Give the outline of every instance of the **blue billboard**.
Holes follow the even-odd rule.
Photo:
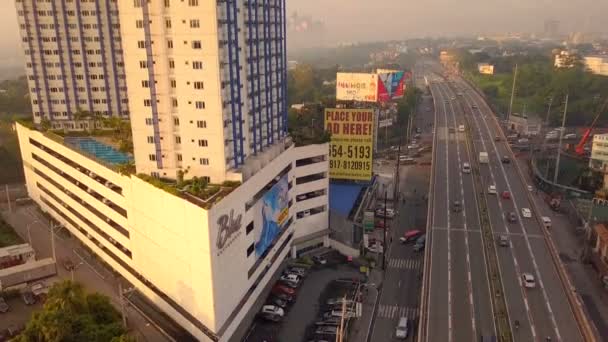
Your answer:
[[[256,257],[261,256],[272,244],[281,231],[283,225],[288,217],[289,202],[288,195],[288,185],[287,174],[284,174],[261,199],[261,205],[257,208],[261,210],[262,226],[260,235],[255,244]]]

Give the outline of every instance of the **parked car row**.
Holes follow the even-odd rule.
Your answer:
[[[330,298],[322,305],[319,316],[314,325],[315,327],[313,332],[314,334],[312,341],[333,341],[338,332],[341,321],[354,318],[356,317],[355,307],[356,301],[352,299],[354,297],[354,293],[350,293],[347,291],[344,296],[340,297]]]
[[[271,290],[271,293],[267,299],[266,304],[264,305],[259,313],[259,317],[265,320],[273,322],[280,322],[284,318],[289,305],[295,301],[296,293],[296,289],[300,286],[308,271],[305,267],[292,267],[294,266],[286,268],[283,273]]]

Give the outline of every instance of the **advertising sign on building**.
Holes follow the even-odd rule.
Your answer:
[[[370,180],[372,173],[372,155],[373,141],[374,109],[345,109],[325,108],[325,126],[327,131],[331,133],[330,150],[330,178],[339,179],[362,180]]]
[[[492,75],[494,74],[494,65],[492,65],[485,63],[482,63],[478,64],[478,69],[479,73],[483,74]]]
[[[372,210],[366,210],[363,215],[363,225],[364,229],[366,232],[370,232],[374,230],[375,226],[375,212]]]
[[[379,69],[378,72],[378,93],[377,98],[379,102],[384,102],[404,97],[405,87],[406,73],[402,71],[386,70]]]
[[[393,122],[392,119],[389,118],[389,119],[380,120],[379,123],[379,128],[383,128],[387,127],[392,126]]]
[[[259,210],[259,214],[256,213],[256,217],[261,218],[261,222],[254,222],[262,229],[256,229],[255,246],[256,256],[261,257],[273,243],[282,230],[285,223],[289,215],[288,208],[289,208],[288,183],[287,174],[285,174],[261,198],[256,206],[255,210]]]
[[[346,101],[373,102],[377,102],[377,91],[378,85],[377,74],[359,73],[337,73],[336,86],[336,99]]]

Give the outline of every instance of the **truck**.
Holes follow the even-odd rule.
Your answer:
[[[480,152],[479,155],[479,163],[483,164],[487,164],[489,162],[488,153],[486,152]]]

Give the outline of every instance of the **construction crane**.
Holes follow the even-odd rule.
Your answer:
[[[587,142],[588,141],[593,129],[595,126],[601,114],[605,111],[608,106],[608,97],[602,104],[599,109],[594,119],[589,127],[587,128],[578,144],[576,145],[575,150],[576,154],[579,155],[583,155],[585,152],[584,148]]]

